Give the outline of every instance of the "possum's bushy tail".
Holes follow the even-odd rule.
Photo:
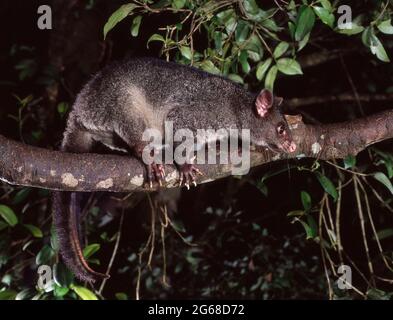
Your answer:
[[[91,269],[83,256],[83,252],[80,244],[79,231],[79,220],[81,212],[80,201],[80,194],[73,192],[57,192],[53,192],[53,203],[52,207],[53,213],[53,219],[57,235],[61,255],[66,265],[75,275],[79,279],[83,281],[87,281],[92,283],[99,279],[108,278],[110,275],[99,273]]]

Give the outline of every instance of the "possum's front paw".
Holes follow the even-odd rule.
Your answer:
[[[163,164],[159,164],[153,163],[151,164],[146,166],[147,168],[147,182],[149,187],[153,189],[153,182],[157,182],[161,187],[165,181],[165,169]]]
[[[203,175],[203,174],[195,165],[191,164],[184,164],[179,166],[179,171],[180,177],[179,182],[179,186],[185,185],[188,188],[186,189],[190,189],[190,184],[192,184],[196,187],[196,176],[199,175]]]

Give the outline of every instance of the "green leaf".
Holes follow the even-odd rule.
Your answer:
[[[315,236],[314,232],[312,227],[310,226],[305,222],[301,220],[298,220],[302,225],[306,233],[306,239],[313,239]]]
[[[243,50],[240,55],[239,57],[239,61],[242,67],[243,72],[247,74],[250,70],[250,66],[247,59],[248,59],[248,55],[247,51]]]
[[[93,292],[86,288],[81,286],[71,285],[71,289],[83,300],[98,300],[97,296],[93,293]]]
[[[284,28],[278,26],[275,21],[276,20],[270,19],[262,19],[261,24],[266,28],[274,32],[277,32],[282,30]],[[274,33],[267,33],[275,39],[277,40]]]
[[[172,2],[172,0],[164,0],[154,1],[156,2],[148,0],[144,0],[145,3],[150,2],[154,2],[151,4],[151,8],[156,9],[165,8],[163,7],[169,6]]]
[[[213,37],[215,45],[215,49],[219,52],[221,53],[222,51],[222,32],[215,31],[213,35]]]
[[[182,46],[179,48],[182,55],[184,57],[189,60],[192,60],[192,52],[190,48],[186,46]]]
[[[296,9],[296,5],[295,0],[290,0],[286,7],[286,8],[288,11],[292,11]]]
[[[377,232],[377,238],[380,240],[382,240],[393,236],[393,229],[391,228],[387,228],[389,229],[384,229]],[[376,240],[375,237],[374,238],[373,236],[374,240]]]
[[[248,37],[250,29],[250,28],[249,24],[245,21],[243,20],[239,20],[239,21],[236,28],[235,35],[235,40],[237,43],[241,43],[245,41]]]
[[[69,106],[67,102],[60,102],[57,106],[57,110],[60,115],[64,115],[67,111],[69,108]]]
[[[360,33],[364,31],[364,27],[357,24],[353,22],[348,24],[347,25],[346,23],[345,28],[338,28],[338,32],[342,34],[349,35],[354,35]]]
[[[128,300],[128,298],[127,294],[126,294],[123,292],[119,292],[115,294],[116,299],[119,300]]]
[[[332,6],[329,0],[321,0],[319,1],[323,7],[324,8],[330,12],[332,12]]]
[[[234,32],[237,25],[236,15],[234,11],[231,9],[228,11],[232,11],[231,15],[230,15],[228,20],[226,20],[224,24],[227,35],[231,35]]]
[[[372,43],[373,29],[372,27],[366,27],[363,32],[361,37],[362,41],[365,46],[370,47]]]
[[[12,227],[14,227],[17,223],[18,225],[18,219],[13,210],[9,207],[5,205],[0,205],[0,216]]]
[[[306,34],[304,38],[300,41],[298,45],[298,50],[296,51],[301,51],[307,44],[310,38],[310,33],[309,33],[307,34]]]
[[[131,28],[131,34],[133,37],[137,37],[139,33],[139,29],[141,24],[142,18],[142,16],[138,15],[133,20]]]
[[[186,0],[173,0],[172,2],[172,6],[176,9],[182,9],[184,6],[186,2]]]
[[[392,293],[388,293],[382,290],[375,288],[370,288],[366,293],[368,299],[373,300],[390,300],[392,296]]]
[[[223,25],[226,25],[230,20],[235,18],[236,15],[234,10],[233,9],[229,9],[219,12],[216,16],[217,18],[219,23]]]
[[[53,268],[53,277],[54,281],[58,286],[67,288],[70,287],[74,280],[74,276],[66,267],[63,263],[56,263]]]
[[[238,83],[243,84],[244,82],[242,78],[243,77],[238,76],[240,75],[234,74],[230,74],[229,73],[228,78],[231,80]]]
[[[20,190],[19,190],[13,198],[12,203],[13,205],[17,205],[22,203],[26,200],[32,189],[30,188],[24,188]]]
[[[278,71],[277,66],[273,66],[269,71],[265,79],[265,88],[269,89],[269,90],[273,91],[274,85],[275,79],[276,81],[277,71]]]
[[[200,65],[200,67],[205,71],[214,74],[220,74],[220,70],[214,65],[212,61],[208,60],[204,60]]]
[[[383,173],[381,172],[377,172],[373,174],[373,177],[384,185],[391,193],[393,196],[393,186],[391,182],[387,176]]]
[[[390,62],[390,60],[380,40],[374,35],[372,35],[372,41],[371,39],[370,49],[373,54],[377,56],[378,59],[384,62]]]
[[[105,39],[108,32],[113,29],[116,25],[130,14],[131,14],[133,10],[138,6],[135,4],[129,3],[131,4],[127,4],[123,5],[112,14],[104,26],[103,35],[104,33],[104,39]]]
[[[272,58],[269,58],[263,62],[258,63],[256,71],[256,76],[259,81],[261,81],[263,78],[266,72],[270,66],[272,62]]]
[[[44,245],[43,247],[37,255],[36,258],[36,264],[39,265],[49,264],[50,260],[51,261],[55,254],[54,250],[49,246],[48,245]]]
[[[335,19],[334,15],[328,10],[322,7],[313,7],[314,11],[323,23],[327,25],[332,28],[333,28]]]
[[[311,208],[311,197],[308,192],[304,191],[301,191],[301,199],[303,206],[306,211],[309,211]]]
[[[68,293],[70,289],[66,287],[61,287],[57,285],[55,285],[54,288],[54,296],[59,298],[63,297]]]
[[[24,224],[23,226],[30,231],[33,236],[37,238],[42,238],[43,236],[43,232],[37,227],[33,225],[29,224]]]
[[[309,234],[307,238],[314,238],[316,237],[318,233],[318,229],[317,224],[313,216],[312,216],[308,214],[307,217],[307,221],[310,228],[311,233]]]
[[[291,38],[294,39],[295,35],[296,27],[294,23],[290,21],[288,23],[288,28]]]
[[[148,39],[147,44],[147,48],[149,48],[149,43],[153,41],[159,41],[165,43],[165,40],[162,35],[158,34],[154,34]]]
[[[296,60],[289,58],[282,58],[277,61],[277,67],[279,71],[283,73],[288,75],[292,75],[303,74],[302,70],[299,64]]]
[[[389,179],[392,179],[393,177],[393,160],[391,159],[386,159],[383,161],[386,168]]]
[[[315,16],[314,12],[311,7],[304,5],[299,9],[297,20],[296,23],[295,40],[298,41],[302,40],[308,33],[310,33],[314,25],[315,21]]]
[[[393,178],[393,155],[388,153],[383,152],[379,150],[375,150],[375,153],[381,157],[382,159],[376,164],[378,165],[382,163],[385,165],[387,172],[388,178],[391,179]]]
[[[250,36],[250,37],[247,41],[244,47],[244,49],[248,51],[249,57],[251,59],[255,62],[262,60],[263,52],[262,44],[259,38],[259,37],[254,34]]]
[[[345,169],[349,169],[355,167],[356,163],[356,157],[352,155],[347,156],[344,160],[344,167]]]
[[[391,24],[391,19],[390,19],[383,21],[377,25],[377,27],[382,33],[387,34],[393,34],[393,26]]]
[[[13,290],[2,290],[4,291],[0,291],[0,300],[14,300],[17,294],[17,292]]]
[[[374,33],[374,29],[372,27],[368,27],[363,31],[362,36],[362,40],[363,44],[369,47],[372,53],[372,54],[376,55],[379,60],[386,62],[390,62],[389,58],[382,44],[379,39],[378,39]]]
[[[243,2],[243,6],[245,10],[246,14],[247,17],[257,22],[260,22],[267,17],[266,12],[265,12],[261,9],[260,9],[255,0],[242,0]]]
[[[286,42],[280,42],[275,49],[273,53],[274,58],[277,59],[283,55],[287,50],[289,48],[289,44]]]
[[[338,194],[336,189],[334,185],[331,180],[327,177],[318,172],[317,171],[316,176],[319,182],[325,191],[326,192],[333,197],[334,200],[336,201],[338,197]]]
[[[243,0],[243,5],[247,13],[248,12],[250,14],[254,14],[254,15],[258,13],[260,9],[257,4],[255,0]]]
[[[83,256],[87,259],[89,258],[100,249],[100,244],[95,243],[87,246],[83,249]]]

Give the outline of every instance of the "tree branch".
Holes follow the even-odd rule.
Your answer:
[[[131,157],[114,155],[86,154],[75,154],[49,150],[25,145],[19,142],[12,141],[0,135],[0,179],[11,184],[67,191],[97,191],[130,192],[143,190],[144,165],[139,161]],[[251,167],[274,161],[298,157],[306,157],[324,159],[343,158],[351,154],[355,155],[370,145],[383,140],[393,138],[393,110],[389,110],[371,116],[341,123],[322,125],[305,125],[300,116],[287,116],[297,148],[296,154],[279,154],[267,150],[251,152]],[[218,164],[216,165],[197,165],[205,175],[198,178],[198,183],[204,183],[230,175],[234,166],[230,164]],[[167,166],[167,187],[173,187],[177,185],[177,172],[173,166]]]

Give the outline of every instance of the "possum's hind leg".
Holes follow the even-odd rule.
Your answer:
[[[185,163],[181,165],[177,165],[177,166],[179,173],[179,186],[183,185],[187,187],[187,189],[190,189],[190,185],[194,185],[195,186],[197,185],[196,180],[196,176],[199,175],[203,175],[203,174],[194,164],[190,163]]]
[[[148,144],[148,142],[142,140],[142,136],[136,135],[132,132],[143,132],[143,126],[144,125],[140,124],[140,128],[134,127],[131,128],[127,127],[122,127],[117,133],[120,138],[127,144],[132,153],[136,158],[142,162],[146,169],[146,180],[148,187],[152,188],[154,182],[158,183],[160,186],[164,184],[165,180],[165,168],[163,162],[161,163],[154,161],[151,163],[146,163],[144,160],[143,153],[145,152],[145,148]],[[156,155],[160,150],[161,152],[163,147],[162,144],[156,147],[158,148],[151,150],[150,156],[153,156],[153,151]],[[134,125],[137,126],[137,124]]]
[[[143,143],[138,143],[138,144],[134,146],[132,150],[135,156],[145,165],[146,171],[146,179],[148,187],[151,188],[153,187],[153,182],[157,182],[161,187],[165,181],[165,168],[163,163],[157,163],[153,161],[152,163],[145,163],[143,159],[143,155],[144,149],[147,144]],[[158,151],[156,150],[152,150],[151,152],[151,156],[153,156],[152,153]]]
[[[61,255],[65,263],[78,278],[83,281],[93,282],[99,279],[110,277],[107,275],[96,272],[89,267],[84,257],[80,242],[79,229],[80,224],[81,206],[80,199],[82,194],[74,192],[59,192],[57,191],[53,193],[53,215],[54,223],[58,238]],[[92,148],[94,141],[92,135],[87,132],[76,129],[73,131],[66,131],[62,145],[62,151],[80,153],[89,152]]]

